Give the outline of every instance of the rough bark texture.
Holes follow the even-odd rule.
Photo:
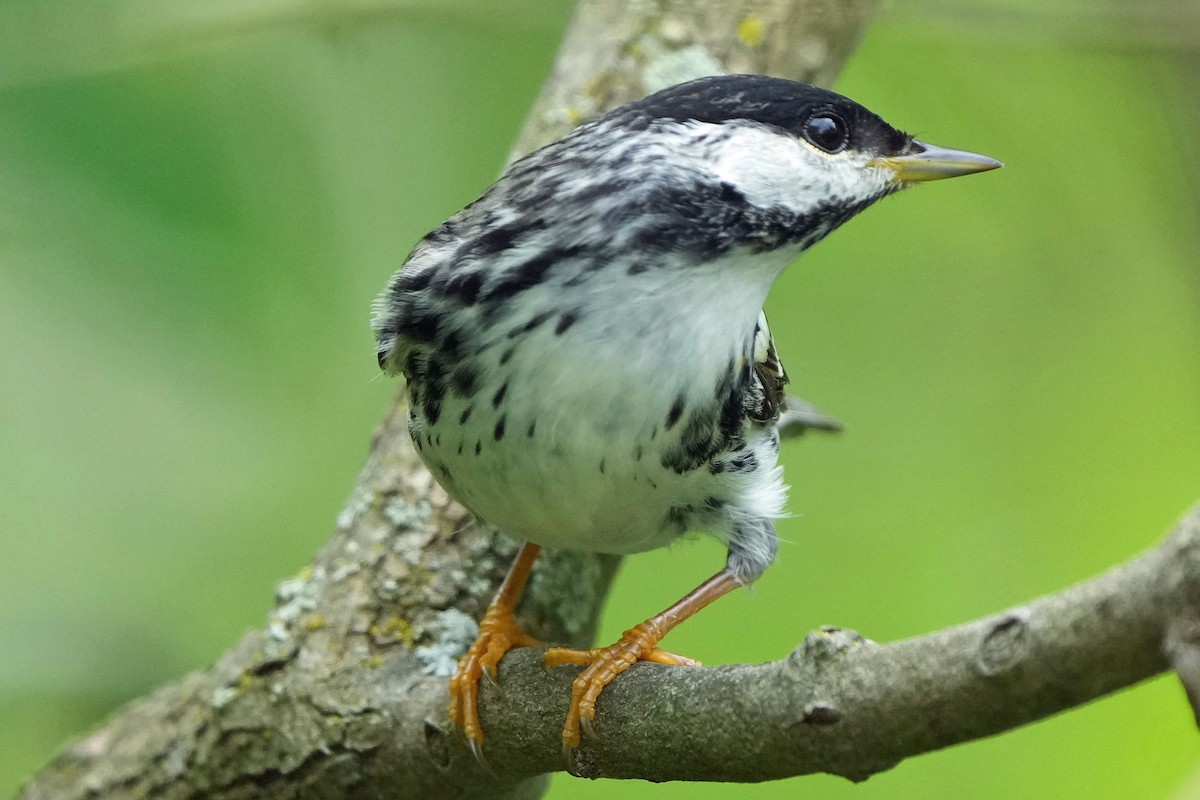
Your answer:
[[[553,68],[514,148],[517,156],[558,138],[582,121],[675,83],[716,73],[768,73],[829,86],[858,43],[879,3],[875,0],[741,0],[737,2],[670,0],[585,0],[580,4]]]
[[[1084,703],[1174,667],[1191,697],[1196,697],[1200,644],[1200,510],[1198,506],[1159,547],[1094,579],[993,616],[920,637],[881,645],[848,630],[830,628],[811,633],[785,660],[766,664],[687,669],[641,664],[605,691],[603,712],[596,719],[597,743],[586,745],[574,759],[574,772],[591,777],[634,777],[652,780],[757,781],[825,771],[858,781],[892,767],[906,757],[998,733]],[[487,724],[506,745],[498,757],[518,759],[540,752],[543,769],[554,769],[561,720],[572,674],[538,669],[539,650],[515,651],[504,663],[500,681],[504,692],[486,691],[483,706]],[[520,740],[519,748],[509,752],[507,744]]]
[[[281,584],[266,629],[250,633],[215,664],[129,704],[87,737],[63,752],[24,788],[24,798],[364,798],[535,797],[544,789],[545,773],[562,767],[557,732],[565,707],[569,669],[544,675],[531,653],[505,661],[503,682],[517,679],[507,699],[527,698],[516,716],[499,710],[492,693],[485,694],[483,710],[495,772],[477,763],[447,729],[445,674],[474,634],[474,626],[516,549],[515,543],[474,525],[432,480],[410,446],[400,405],[383,420],[362,473],[332,536],[308,569]],[[574,124],[661,85],[717,71],[762,72],[828,83],[855,46],[876,6],[875,0],[584,0],[557,63],[517,147],[521,153],[563,134]],[[580,646],[588,644],[618,559],[587,554],[555,553],[542,557],[521,610],[526,629],[548,640]],[[700,731],[680,730],[678,746],[699,741]],[[635,669],[629,683],[644,687],[646,679]],[[630,714],[605,698],[614,716]],[[682,764],[704,758],[697,750]],[[578,768],[595,773],[585,760]]]

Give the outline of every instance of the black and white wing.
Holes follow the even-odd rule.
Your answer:
[[[838,420],[825,414],[805,400],[785,393],[788,377],[779,357],[764,313],[760,315],[755,332],[754,371],[756,382],[761,388],[761,399],[755,394],[756,405],[749,409],[749,417],[756,422],[767,424],[774,423],[782,436],[798,436],[811,429],[834,432],[840,431],[843,427]]]
[[[761,312],[755,328],[753,363],[753,369],[757,391],[753,394],[751,406],[746,410],[749,418],[755,422],[769,425],[779,419],[785,400],[784,386],[788,383],[787,374],[779,358],[770,331],[765,314]]]

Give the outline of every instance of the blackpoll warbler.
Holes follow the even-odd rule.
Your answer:
[[[479,679],[512,647],[537,643],[518,628],[512,614],[540,546],[628,554],[663,546],[688,530],[708,531],[729,546],[726,566],[673,606],[626,632],[615,645],[591,651],[549,650],[547,664],[581,664],[563,734],[565,747],[575,748],[595,715],[595,699],[614,677],[640,659],[670,664],[696,663],[656,648],[665,633],[713,600],[761,575],[777,553],[775,526],[787,496],[777,458],[786,379],[761,309],[774,280],[806,249],[872,203],[913,183],[989,170],[1001,165],[988,157],[919,143],[845,96],[771,76],[708,77],[670,88],[618,109],[518,161],[483,196],[423,238],[374,306],[379,365],[408,379],[410,433],[424,461],[447,491],[483,520],[526,543],[481,624],[480,635],[451,681],[452,717],[479,755],[483,737],[476,706]]]

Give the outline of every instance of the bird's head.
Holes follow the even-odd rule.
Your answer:
[[[921,143],[856,102],[828,90],[788,80],[758,75],[731,75],[699,79],[660,91],[630,106],[626,113],[697,126],[700,137],[716,143],[711,154],[714,174],[741,190],[756,205],[782,204],[803,213],[823,203],[838,202],[851,204],[869,201],[916,183],[1000,168],[1001,162],[978,154]],[[718,133],[706,126],[717,125]]]
[[[589,200],[588,213],[606,217],[596,229],[606,238],[623,228],[647,227],[638,238],[642,245],[688,251],[702,260],[743,244],[758,252],[793,245],[807,247],[880,198],[915,183],[990,170],[1002,165],[988,156],[921,143],[856,102],[828,90],[780,78],[755,75],[730,75],[704,78],[673,86],[623,107],[582,128],[532,162],[541,173],[565,177],[543,198],[556,216],[582,204],[570,202],[576,190]]]

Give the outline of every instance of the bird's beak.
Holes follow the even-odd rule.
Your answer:
[[[992,170],[1003,166],[1002,162],[980,154],[912,141],[909,152],[901,155],[877,157],[868,162],[868,166],[886,169],[893,174],[893,179],[899,183],[910,183],[936,180]]]

